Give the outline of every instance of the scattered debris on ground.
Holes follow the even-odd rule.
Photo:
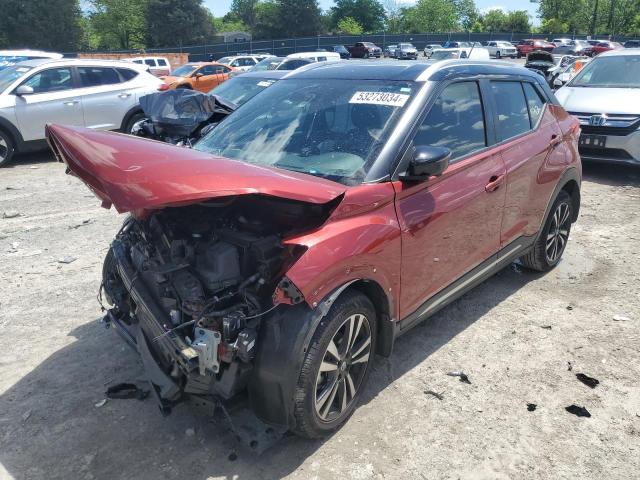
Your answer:
[[[145,390],[132,383],[121,383],[112,386],[107,389],[105,393],[107,398],[116,399],[133,399],[144,400],[149,394],[149,390]]]
[[[537,404],[531,403],[527,403],[527,410],[530,412],[535,411],[537,407]]]
[[[71,256],[66,256],[59,258],[57,261],[58,263],[69,264],[77,260],[77,257]]]
[[[600,383],[599,380],[596,379],[592,377],[586,375],[582,373],[579,373],[575,375],[577,379],[584,384],[593,389],[594,388]]]
[[[2,213],[2,218],[6,219],[10,219],[15,218],[21,216],[21,215],[19,212],[15,211],[7,211]]]
[[[432,390],[425,390],[424,393],[428,395],[430,395],[438,399],[439,400],[443,400],[444,397],[443,394],[436,392]]]
[[[464,372],[460,371],[453,371],[447,373],[448,376],[457,377],[459,377],[459,380],[464,383],[471,384],[471,383],[468,377]]]
[[[591,417],[591,415],[589,411],[584,407],[578,406],[574,404],[571,405],[565,408],[566,411],[579,417],[587,417],[587,418]]]
[[[551,330],[552,328],[552,326],[550,325],[542,325],[541,328],[544,329]]]
[[[95,404],[94,406],[97,408],[99,408],[103,406],[107,403],[108,400],[106,398],[96,403]]]
[[[630,321],[631,319],[631,318],[625,315],[623,315],[617,314],[613,316],[613,320],[616,321]]]

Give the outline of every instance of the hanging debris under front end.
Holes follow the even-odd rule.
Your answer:
[[[290,305],[303,301],[302,294],[283,275],[304,251],[304,247],[284,245],[283,237],[317,228],[326,220],[337,202],[315,204],[261,195],[243,195],[218,198],[202,203],[158,210],[142,219],[129,218],[112,244],[103,269],[103,287],[106,298],[112,306],[105,317],[140,353],[148,376],[163,411],[168,414],[172,405],[190,395],[228,399],[245,389],[252,370],[255,353],[258,347],[261,322],[277,307],[284,291]],[[279,284],[285,285],[277,299],[274,294]]]

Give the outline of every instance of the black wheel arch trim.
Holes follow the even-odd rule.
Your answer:
[[[576,222],[579,216],[580,198],[581,176],[577,168],[571,167],[566,170],[559,179],[553,192],[548,201],[538,234],[539,236],[541,234],[546,220],[553,205],[560,191],[564,189],[572,182],[575,182],[577,188],[575,192],[568,192],[572,198],[573,204],[573,214],[572,223]],[[573,196],[576,195],[577,199]]]
[[[127,125],[132,117],[136,114],[139,113],[143,113],[144,115],[144,112],[139,104],[137,104],[131,108],[125,115],[121,124],[120,131],[127,133],[128,132],[125,132]]]
[[[11,136],[11,140],[13,140],[14,144],[13,146],[16,152],[20,151],[23,147],[25,142],[17,127],[7,119],[0,117],[0,129],[4,131]]]

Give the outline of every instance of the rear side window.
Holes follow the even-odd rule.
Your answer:
[[[423,146],[429,145],[446,147],[452,150],[452,158],[458,158],[486,147],[486,132],[483,107],[477,82],[462,82],[452,84],[446,87],[433,105],[419,129],[414,139],[414,145]]]
[[[498,140],[501,141],[517,136],[530,130],[530,124],[528,110],[522,86],[520,82],[491,82],[491,86],[496,106],[497,120]]]
[[[129,81],[136,77],[139,73],[135,71],[127,68],[119,68],[117,70],[124,82]]]
[[[145,64],[151,67],[155,67],[156,65],[156,63],[154,59],[145,59]]]
[[[110,67],[78,67],[78,71],[80,78],[82,87],[90,87],[122,83],[120,77],[115,69]]]
[[[531,128],[535,128],[542,114],[545,102],[540,95],[533,85],[529,83],[523,83],[523,86],[528,107],[531,125]]]
[[[159,66],[167,66],[167,62],[163,59],[158,59],[157,62]]]

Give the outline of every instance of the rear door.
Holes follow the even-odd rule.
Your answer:
[[[490,85],[495,111],[495,119],[497,142],[496,151],[500,152],[506,167],[506,200],[501,231],[501,243],[503,247],[521,237],[530,237],[536,234],[539,229],[548,201],[556,183],[556,176],[543,177],[538,172],[549,171],[549,166],[556,165],[561,169],[564,162],[564,150],[557,148],[562,142],[562,133],[552,113],[544,92],[533,82],[491,80]]]
[[[500,246],[500,229],[506,191],[502,185],[505,169],[501,156],[493,151],[490,138],[491,122],[478,81],[463,81],[450,84],[444,88],[422,122],[413,139],[413,145],[433,145],[448,147],[453,153],[449,166],[442,176],[423,182],[393,182],[396,193],[396,208],[402,232],[402,258],[400,310],[403,318],[419,310],[425,301],[484,261],[496,254]]]
[[[82,99],[73,74],[73,67],[55,67],[42,70],[32,75],[21,84],[33,88],[34,93],[29,95],[16,96],[15,110],[18,123],[23,139],[27,141],[44,139],[44,128],[47,123],[57,123],[65,125],[83,126]]]

